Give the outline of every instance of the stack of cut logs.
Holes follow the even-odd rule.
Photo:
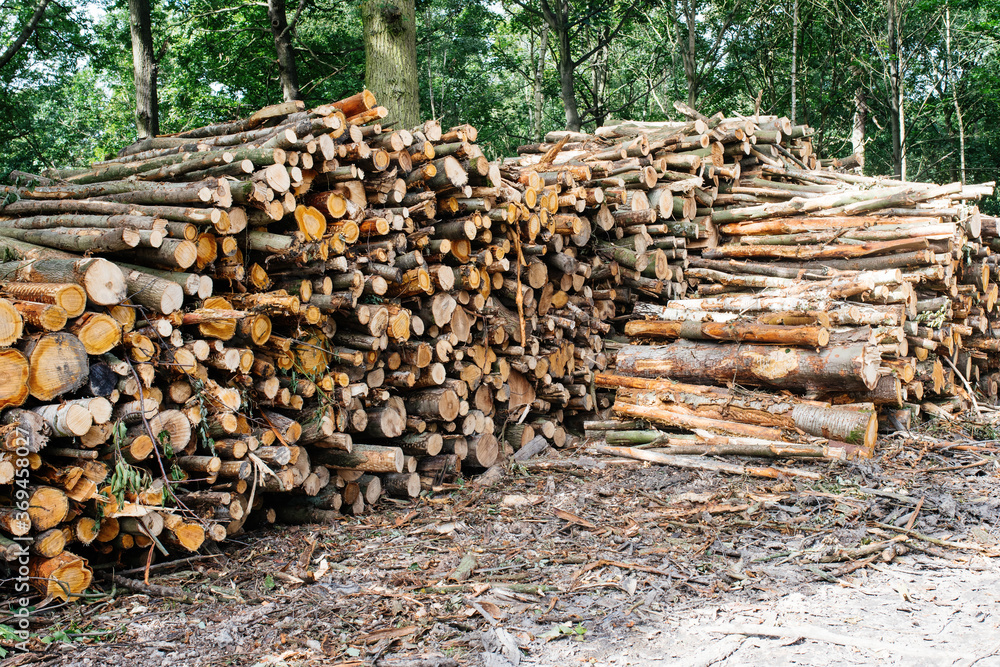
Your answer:
[[[366,92],[309,112],[293,103],[269,107],[247,119],[146,140],[124,150],[117,158],[84,169],[54,170],[41,175],[15,173],[0,193],[0,245],[7,261],[0,266],[0,358],[6,372],[0,376],[0,552],[10,561],[27,547],[35,583],[46,593],[65,598],[84,590],[92,575],[80,553],[114,560],[130,553],[182,554],[239,532],[249,521],[318,521],[343,512],[360,513],[383,494],[408,499],[465,471],[486,469],[500,456],[496,419],[509,394],[508,372],[526,353],[513,351],[509,331],[482,316],[494,307],[489,294],[509,288],[511,242],[495,225],[492,207],[500,177],[475,144],[477,131],[468,125],[444,130],[434,121],[409,131],[380,126],[387,112]]]
[[[308,111],[295,102],[267,108],[246,119],[145,140],[90,168],[13,175],[0,191],[0,363],[0,555],[12,561],[27,547],[35,584],[46,594],[72,598],[90,583],[89,558],[182,554],[239,532],[252,523],[325,521],[342,512],[359,514],[382,494],[408,499],[465,471],[485,470],[508,452],[521,459],[568,438],[562,424],[610,407],[630,421],[589,421],[583,425],[612,444],[664,444],[670,451],[840,457],[871,455],[878,426],[876,405],[890,425],[905,426],[921,409],[941,413],[963,406],[975,383],[995,397],[998,372],[992,313],[997,297],[997,224],[966,204],[993,188],[896,183],[815,169],[808,129],[779,118],[706,118],[684,107],[688,122],[608,125],[593,135],[558,131],[497,165],[483,158],[472,126],[392,129],[369,92]],[[666,345],[628,345],[619,332],[641,341],[676,340]],[[649,430],[650,421],[692,434]]]
[[[596,209],[592,263],[599,264],[604,247],[612,251],[608,282],[588,285],[596,293],[614,293],[632,314],[622,331],[636,343],[618,349],[615,373],[597,373],[596,385],[618,389],[614,412],[627,421],[588,421],[588,435],[616,444],[661,444],[674,453],[724,453],[841,458],[872,455],[880,420],[889,429],[909,428],[921,411],[940,417],[975,404],[975,384],[991,399],[997,396],[995,307],[998,291],[991,248],[1000,250],[995,220],[981,216],[972,202],[993,192],[993,183],[976,186],[909,183],[817,169],[809,140],[810,129],[776,117],[740,118],[706,117],[683,105],[674,105],[690,119],[684,123],[623,123],[598,129],[596,136],[563,132],[549,133],[546,144],[521,147],[521,159],[510,162],[509,173],[525,182],[514,166],[536,172],[548,183],[577,179],[578,188],[603,186],[606,209]],[[686,284],[674,289],[670,259],[680,258]],[[645,429],[643,420],[691,433],[685,435]]]

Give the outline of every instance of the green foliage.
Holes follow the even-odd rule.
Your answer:
[[[143,469],[132,466],[122,459],[119,459],[111,476],[108,481],[111,492],[118,504],[124,503],[126,494],[138,494],[148,488],[152,481],[149,472]]]
[[[791,111],[793,0],[709,0],[571,0],[561,3],[572,26],[564,45],[551,30],[542,50],[545,0],[417,0],[418,65],[422,116],[438,118],[445,127],[469,122],[480,129],[479,142],[490,159],[509,154],[565,123],[557,61],[567,52],[576,63],[572,89],[586,130],[609,118],[677,119],[671,102],[695,96],[700,110],[754,114],[758,97],[760,113],[788,115]],[[814,146],[823,157],[849,155],[856,100],[861,98],[867,114],[866,174],[893,172],[888,75],[891,65],[899,63],[905,108],[908,177],[948,182],[959,179],[959,104],[966,137],[967,181],[993,180],[1000,165],[1000,134],[992,127],[1000,112],[1000,54],[994,36],[1000,26],[1000,5],[979,0],[951,1],[951,69],[945,42],[945,4],[940,0],[899,0],[901,45],[897,57],[889,51],[885,0],[798,0],[796,121],[815,127]],[[13,168],[33,173],[52,166],[79,166],[108,157],[134,139],[132,64],[126,3],[97,0],[83,4],[51,4],[31,39],[0,71],[0,177]],[[153,19],[162,132],[244,116],[281,99],[274,45],[263,4],[228,0],[154,0]],[[309,106],[346,97],[364,86],[364,50],[359,1],[308,0],[292,32],[303,99]],[[0,53],[12,42],[37,5],[31,0],[4,0]],[[985,213],[1000,213],[1000,203],[995,197],[980,204]],[[539,109],[535,102],[535,71],[541,63]],[[289,2],[289,20],[298,7]]]

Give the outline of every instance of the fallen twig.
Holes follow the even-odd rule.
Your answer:
[[[203,599],[202,595],[197,593],[192,596],[181,588],[148,584],[141,581],[115,574],[104,573],[102,578],[131,591],[148,595],[155,597],[167,598],[183,602],[194,602]]]
[[[687,456],[667,455],[629,447],[597,446],[596,450],[609,454],[676,467],[776,479],[785,476],[801,477],[806,479],[821,480],[822,474],[807,471],[773,466],[763,467],[738,465],[697,456]]]
[[[965,543],[953,542],[925,535],[916,531],[879,522],[875,522],[875,525],[881,528],[902,533],[906,535],[938,546],[984,552],[988,552],[988,549],[980,545]]]

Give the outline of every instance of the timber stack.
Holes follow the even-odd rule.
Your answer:
[[[262,522],[314,522],[363,511],[383,494],[408,499],[466,472],[484,470],[509,453],[519,460],[568,440],[563,424],[613,409],[628,421],[593,420],[583,425],[612,444],[661,443],[673,452],[849,457],[871,455],[879,417],[904,425],[921,410],[941,413],[964,406],[976,381],[988,396],[996,396],[997,228],[968,203],[993,188],[900,183],[816,169],[807,128],[779,118],[706,118],[687,108],[681,123],[619,123],[588,134],[557,132],[500,164],[486,161],[472,126],[393,128],[370,93],[309,110],[296,103],[277,105],[240,120],[149,139],[89,168],[14,175],[0,191],[0,361],[0,555],[11,561],[28,548],[34,580],[44,594],[72,598],[91,582],[87,558],[109,561],[191,552]],[[645,427],[650,422],[670,427],[670,434]]]
[[[992,400],[997,397],[995,305],[997,298],[996,220],[980,215],[973,202],[993,193],[993,183],[971,186],[902,182],[818,169],[809,139],[811,129],[776,117],[706,117],[678,103],[687,123],[622,123],[599,128],[595,135],[555,132],[546,136],[546,144],[521,147],[522,157],[509,163],[510,175],[525,178],[514,169],[536,172],[548,182],[579,178],[581,188],[603,186],[611,211],[591,208],[595,240],[589,249],[593,263],[601,262],[602,246],[614,246],[607,282],[589,286],[598,293],[623,290],[625,344],[617,352],[615,372],[595,375],[597,386],[618,389],[614,410],[625,422],[590,421],[588,434],[614,444],[663,444],[673,453],[723,453],[840,458],[872,455],[879,422],[893,430],[910,427],[922,411],[936,417],[975,406],[974,388]],[[684,248],[678,267],[686,283],[674,288],[660,250]],[[647,429],[646,421],[691,433],[684,435]]]
[[[368,92],[310,111],[295,103],[272,106],[246,119],[149,139],[89,168],[12,175],[13,184],[0,190],[0,245],[3,249],[0,358],[6,371],[0,379],[0,553],[10,561],[27,548],[35,581],[43,594],[72,598],[88,586],[92,575],[85,557],[115,561],[132,554],[182,554],[239,533],[249,521],[311,522],[363,511],[383,494],[409,499],[466,471],[491,467],[500,454],[494,420],[507,397],[509,365],[496,352],[508,335],[483,316],[509,268],[510,239],[491,233],[491,196],[500,176],[476,145],[472,126],[445,129],[433,121],[411,131],[381,126],[386,113]]]

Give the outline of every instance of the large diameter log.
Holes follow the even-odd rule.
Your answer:
[[[394,447],[354,444],[351,453],[338,450],[314,450],[313,455],[316,462],[332,468],[364,471],[365,472],[380,472],[399,473],[403,471],[404,457],[402,449]]]
[[[499,444],[497,438],[491,433],[484,433],[476,437],[468,440],[468,452],[463,460],[463,464],[479,468],[488,468],[496,462],[499,456]]]
[[[374,438],[396,438],[403,434],[405,427],[405,415],[401,414],[391,406],[383,406],[367,412],[368,418],[368,422],[364,433]]]
[[[108,352],[120,343],[122,338],[122,327],[112,316],[101,313],[87,312],[74,321],[68,331],[76,336],[90,355],[100,355]]]
[[[683,338],[693,340],[721,340],[810,347],[825,347],[829,341],[829,330],[819,327],[767,325],[761,324],[733,322],[729,323],[699,322],[683,320],[634,320],[626,323],[625,332],[628,336],[659,338]]]
[[[65,601],[74,599],[85,591],[90,585],[93,579],[93,573],[86,560],[69,552],[65,551],[53,558],[32,558],[29,564],[29,572],[32,584],[45,597],[51,596]]]
[[[779,346],[704,343],[682,340],[666,346],[624,346],[617,355],[617,369],[622,374],[648,378],[667,377],[692,383],[743,384],[806,391],[835,389],[845,391],[872,389],[877,381],[880,355],[877,347],[860,344],[831,346],[815,351]]]
[[[69,510],[69,501],[65,492],[57,488],[46,486],[40,486],[33,489],[30,494],[28,512],[32,529],[37,532],[44,531],[54,527],[63,521],[67,517]]]
[[[808,401],[784,395],[736,392],[721,388],[679,383],[670,380],[638,378],[597,372],[594,379],[597,386],[620,388],[619,399],[628,400],[627,390],[642,390],[653,399],[653,405],[674,403],[691,407],[698,415],[713,419],[738,421],[770,427],[801,430],[811,435],[861,446],[873,451],[877,434],[877,418],[873,410],[840,407],[817,401]],[[642,398],[633,394],[632,399],[641,403]]]
[[[96,305],[108,306],[118,304],[126,298],[127,292],[126,280],[121,270],[116,265],[102,258],[85,258],[83,259],[42,259],[0,264],[0,274],[8,279],[20,282],[51,283],[76,283],[83,287],[90,301]]]
[[[87,352],[84,346],[76,336],[66,333],[50,333],[42,336],[28,345],[25,349],[30,361],[27,387],[32,396],[43,401],[49,401],[63,394],[74,391],[82,386],[89,378],[89,368]]]

